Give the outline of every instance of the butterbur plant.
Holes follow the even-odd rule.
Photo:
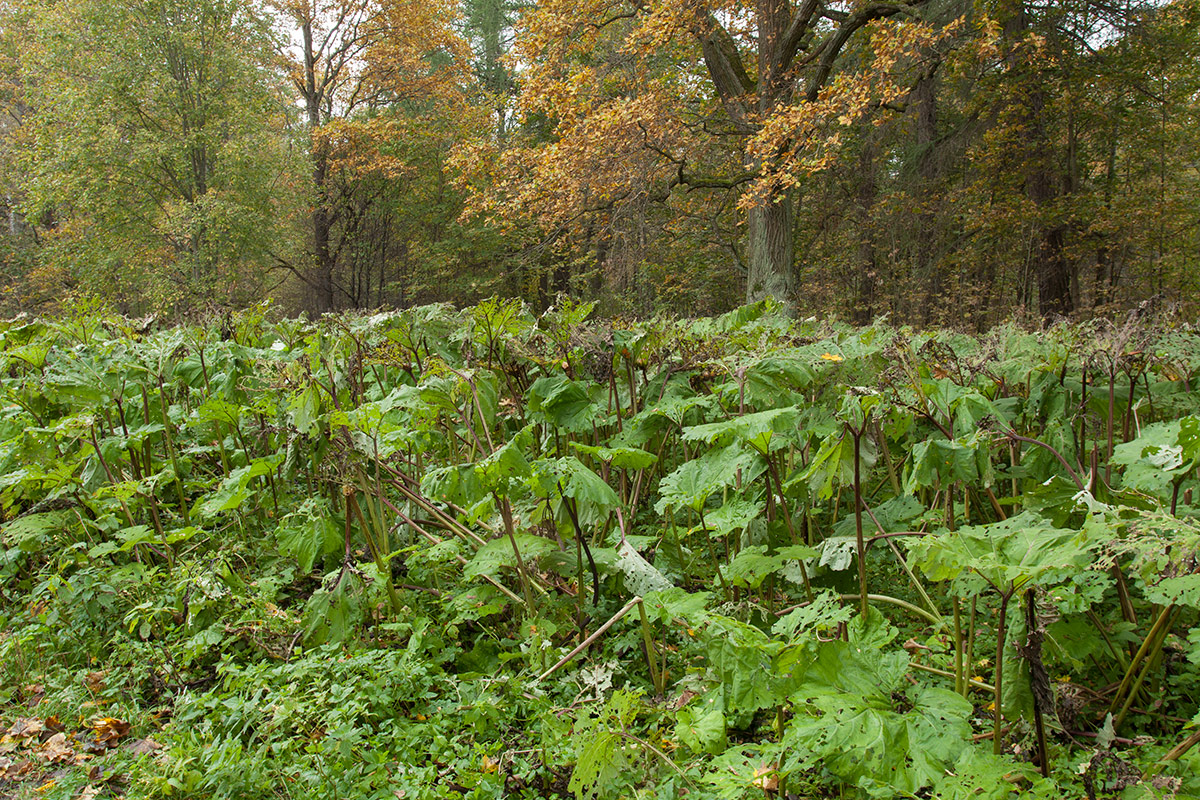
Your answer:
[[[491,300],[463,311],[439,305],[378,314],[275,321],[263,308],[205,325],[149,330],[114,317],[0,323],[0,619],[1,783],[50,798],[203,794],[241,798],[300,791],[315,797],[1051,797],[1200,791],[1193,721],[1200,709],[1196,574],[1200,397],[1193,332],[1065,326],[1035,333],[1007,325],[982,337],[784,318],[769,301],[706,320],[602,320],[589,305],[561,304],[540,317],[518,301]],[[130,725],[145,752],[121,745],[86,752],[87,720],[98,713]]]

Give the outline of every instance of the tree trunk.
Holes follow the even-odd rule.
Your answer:
[[[910,103],[915,116],[915,138],[918,152],[916,169],[919,182],[914,192],[918,202],[915,263],[917,277],[924,289],[924,303],[920,312],[922,324],[928,326],[934,323],[934,310],[943,306],[941,299],[944,283],[943,268],[936,257],[939,243],[939,232],[937,228],[937,204],[934,197],[938,187],[941,160],[938,153],[938,127],[937,88],[934,75],[930,73],[920,76],[910,95]]]
[[[322,122],[322,107],[324,88],[318,79],[317,70],[318,53],[314,40],[313,20],[306,16],[301,20],[304,66],[304,78],[301,88],[304,94],[309,132],[312,142],[314,206],[311,214],[312,252],[314,273],[309,284],[313,297],[312,309],[317,313],[326,313],[335,310],[333,275],[334,268],[330,245],[332,223],[327,193],[328,159],[324,145],[314,137]]]
[[[334,268],[330,245],[331,223],[326,196],[326,173],[323,154],[317,153],[315,157],[318,163],[314,170],[314,180],[316,195],[311,221],[313,238],[314,275],[311,284],[314,296],[313,310],[317,313],[327,313],[335,310],[335,302],[333,276]]]
[[[1044,320],[1051,321],[1054,317],[1070,314],[1074,309],[1071,290],[1072,276],[1071,265],[1065,251],[1065,226],[1058,225],[1043,231],[1040,246],[1040,255],[1038,275],[1039,310]]]
[[[748,232],[748,249],[747,302],[752,303],[771,297],[787,306],[795,299],[794,250],[794,232],[795,210],[791,198],[785,194],[750,207],[747,212]]]
[[[869,325],[876,314],[876,284],[878,268],[873,220],[874,207],[878,197],[878,188],[875,173],[875,164],[878,153],[878,144],[872,140],[863,144],[859,154],[859,182],[857,202],[858,246],[857,260],[858,272],[855,283],[855,297],[852,317],[857,325]]]

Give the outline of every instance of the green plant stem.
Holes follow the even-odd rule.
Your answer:
[[[895,536],[885,531],[882,525],[871,509],[869,505],[864,504],[863,508],[866,512],[890,548],[915,589],[929,608],[940,620],[943,616],[924,588],[921,582],[916,576],[899,550],[890,540]],[[944,621],[940,627],[945,627]],[[910,532],[902,532],[906,535]],[[875,541],[875,537],[871,541]]]
[[[1129,666],[1128,656],[1122,649],[1116,646],[1109,635],[1107,630],[1095,612],[1089,609],[1086,613],[1089,619],[1100,634],[1104,640],[1110,652],[1118,663],[1123,671],[1127,670]]]
[[[695,790],[697,786],[675,762],[660,750],[648,742],[638,737],[623,731],[618,731],[617,735],[636,743],[646,748],[655,754],[669,766]]]
[[[1119,703],[1134,680],[1143,660],[1147,654],[1151,650],[1160,630],[1165,627],[1172,607],[1168,606],[1163,608],[1132,658],[1120,684],[1111,702],[1109,712],[1116,714]]]
[[[869,614],[870,602],[867,581],[866,562],[866,547],[863,533],[862,516],[863,499],[861,489],[860,458],[861,433],[852,430],[854,449],[854,479],[855,521],[859,585],[860,591],[860,612],[865,624]]]
[[[369,527],[356,500],[355,491],[353,487],[348,486],[343,489],[346,498],[347,516],[352,511],[358,520],[378,571],[383,582],[394,615],[399,615],[403,608],[392,580],[390,564],[385,560],[385,555],[381,549],[382,542],[377,542]]]
[[[535,607],[528,572],[516,541],[511,507],[506,498],[503,499],[493,492],[493,497],[500,511],[506,533],[513,549],[523,593],[525,597],[527,613],[533,615]]]
[[[1006,617],[1008,604],[1012,596],[1011,592],[1002,594],[997,627],[997,641],[995,659],[994,696],[993,751],[995,755],[1000,755],[1003,751],[1002,712],[1002,698],[1003,664],[1006,634]]]
[[[966,642],[966,652],[964,662],[965,671],[964,673],[968,678],[973,670],[978,598],[972,596],[970,615],[969,613]]]
[[[434,545],[441,544],[443,540],[431,534],[420,524],[406,515],[385,499],[381,498],[385,504],[400,518],[403,523],[408,525],[420,535]],[[489,575],[484,574],[480,576],[490,583],[499,591],[515,603],[524,603],[523,599],[510,589]],[[454,554],[454,558],[460,565],[465,566],[470,562],[459,554]]]
[[[582,555],[586,555],[592,577],[593,587],[593,605],[598,607],[601,597],[601,586],[596,564],[580,523],[576,507],[573,498],[566,497],[560,480],[558,486],[561,498],[571,520],[576,533],[577,555],[579,562],[579,596],[581,601],[583,591],[582,572]],[[582,619],[582,603],[580,602],[580,615]]]
[[[949,678],[955,678],[954,673],[930,666],[910,661],[909,666],[915,669],[932,674],[938,675]],[[968,679],[965,683],[968,688],[975,688],[994,695],[995,687],[984,682],[973,679]]]
[[[871,602],[880,602],[896,606],[905,609],[937,626],[941,627],[946,625],[945,621],[941,618],[920,607],[894,597],[878,594],[872,594],[867,598]],[[860,594],[840,594],[840,599],[847,601],[862,601]]]
[[[967,694],[964,661],[964,641],[961,616],[960,600],[956,595],[953,599],[952,606],[955,644],[954,665],[955,692],[965,697]]]
[[[190,526],[190,515],[182,481],[181,473],[173,440],[168,410],[168,403],[161,375],[157,377],[159,392],[160,412],[163,425],[163,438],[168,457],[171,462],[174,480],[178,495],[180,510],[185,526]]]
[[[898,496],[903,495],[902,489],[895,466],[892,459],[886,437],[878,420],[875,420],[873,426],[873,432],[876,444],[883,458],[883,460],[893,492]]]
[[[707,544],[717,577],[727,600],[731,600],[730,588],[724,577],[720,567],[719,557],[709,535],[703,512],[701,509],[699,513],[701,532]]]
[[[656,694],[661,696],[664,692],[665,688],[663,680],[658,668],[655,653],[654,641],[651,629],[644,607],[644,603],[639,602],[637,605],[640,618],[640,622],[647,663]]]
[[[1116,707],[1117,702],[1124,693],[1125,698],[1114,720],[1114,730],[1118,730],[1122,724],[1148,675],[1155,663],[1155,657],[1159,654],[1170,629],[1170,624],[1177,610],[1176,606],[1171,605],[1163,608],[1139,650],[1137,655],[1123,679],[1110,707],[1110,714]],[[1136,677],[1130,680],[1135,668],[1140,665]]]
[[[784,494],[783,485],[774,459],[768,454],[764,454],[768,465],[768,475],[772,477],[778,490],[778,505],[783,516],[791,541],[794,545],[800,543],[793,526],[792,516]],[[803,586],[809,602],[814,601],[815,597],[804,562],[800,559],[799,564]],[[771,482],[768,478],[768,493],[771,492]]]
[[[1045,729],[1039,693],[1035,687],[1033,694],[1033,704],[1036,738],[1038,750],[1039,763],[1043,778],[1049,779],[1050,773],[1050,766],[1047,748]],[[1026,631],[1031,638],[1034,634],[1037,625],[1036,602],[1036,592],[1032,587],[1025,592],[1026,606]],[[1028,663],[1031,685],[1036,678],[1034,671],[1035,661],[1029,659]],[[1041,647],[1039,643],[1036,647],[1036,652],[1040,653]]]

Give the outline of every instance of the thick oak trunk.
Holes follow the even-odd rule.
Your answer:
[[[794,300],[795,288],[794,261],[794,207],[790,197],[784,195],[749,208],[747,213],[748,231],[748,267],[746,300],[751,303],[770,297],[787,305]]]
[[[313,256],[313,274],[311,285],[313,296],[313,310],[317,313],[327,313],[335,310],[334,272],[334,261],[330,246],[331,231],[332,227],[326,196],[326,174],[324,156],[318,152],[315,156],[318,163],[314,171],[314,182],[316,189],[316,202],[311,216]]]

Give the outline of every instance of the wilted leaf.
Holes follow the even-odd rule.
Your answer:
[[[66,734],[61,732],[54,735],[44,743],[40,751],[41,755],[47,760],[53,762],[57,762],[74,761],[76,757],[76,752],[68,743]]]
[[[110,747],[114,746],[119,739],[127,735],[131,727],[130,723],[110,717],[101,717],[93,720],[90,724],[97,742]]]
[[[17,718],[7,733],[15,739],[27,738],[40,734],[45,728],[43,721],[35,718]]]
[[[149,738],[131,740],[125,747],[126,751],[135,756],[139,756],[151,754],[162,749],[162,745]]]

